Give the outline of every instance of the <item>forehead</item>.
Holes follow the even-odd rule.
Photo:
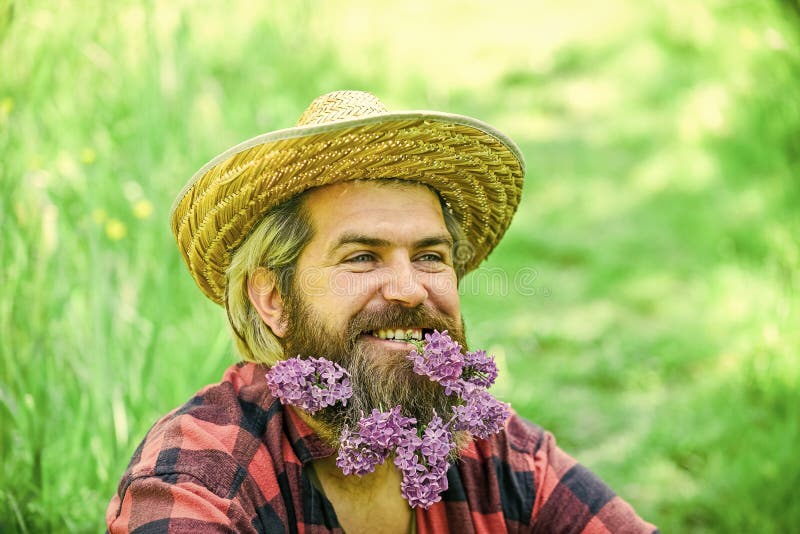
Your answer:
[[[412,232],[440,231],[445,228],[440,201],[437,195],[424,185],[412,183],[362,181],[353,181],[344,183],[320,187],[310,192],[304,201],[304,209],[311,219],[316,235],[355,230],[373,232],[380,232],[390,230]]]

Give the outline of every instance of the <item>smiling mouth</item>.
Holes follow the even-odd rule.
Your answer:
[[[430,332],[430,330],[419,328],[385,328],[387,329],[382,329],[365,332],[363,334],[384,340],[389,340],[399,342],[406,342],[410,340],[422,341],[424,333]]]

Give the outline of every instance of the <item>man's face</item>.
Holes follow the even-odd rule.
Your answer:
[[[337,425],[352,422],[359,412],[381,407],[386,410],[402,403],[407,414],[424,421],[429,419],[433,408],[443,417],[449,409],[449,401],[438,385],[413,373],[412,366],[405,357],[413,346],[405,341],[390,339],[388,332],[402,331],[419,338],[432,329],[448,330],[454,338],[465,345],[452,252],[452,239],[446,228],[438,198],[424,186],[365,182],[351,182],[313,190],[305,200],[304,206],[314,229],[314,236],[299,257],[292,294],[285,296],[284,318],[288,327],[283,341],[287,358],[298,355],[324,357],[340,363],[351,371],[354,394],[349,411],[328,412],[327,422]]]

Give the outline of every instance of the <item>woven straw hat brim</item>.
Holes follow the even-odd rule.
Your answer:
[[[217,304],[224,302],[227,269],[233,252],[268,210],[310,188],[358,179],[397,178],[426,184],[438,191],[464,228],[472,253],[465,266],[468,272],[477,267],[497,244],[507,229],[519,203],[524,172],[524,160],[518,147],[503,134],[487,124],[466,116],[427,111],[384,112],[366,117],[284,129],[257,136],[227,150],[202,167],[183,188],[173,205],[171,217],[173,233],[189,270],[202,291]]]

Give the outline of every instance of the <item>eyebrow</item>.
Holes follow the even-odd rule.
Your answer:
[[[357,233],[352,233],[348,232],[340,236],[330,249],[329,253],[333,252],[341,247],[352,244],[378,248],[391,246],[391,242],[385,239]],[[441,245],[445,245],[451,248],[453,247],[453,238],[448,234],[439,234],[441,235],[428,236],[416,241],[412,244],[412,248],[416,249]]]

